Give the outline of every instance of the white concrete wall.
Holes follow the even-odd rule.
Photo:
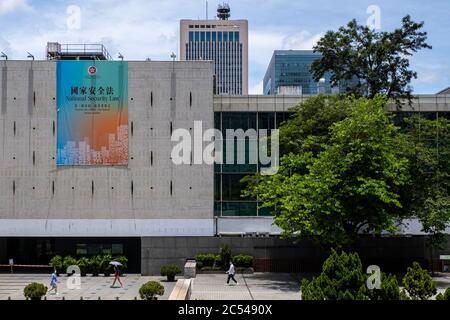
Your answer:
[[[213,127],[213,62],[129,62],[129,110],[129,167],[57,167],[55,163],[56,136],[53,132],[53,125],[56,121],[56,63],[52,61],[0,61],[0,236],[61,236],[178,235],[213,235],[213,165],[175,166],[169,158],[173,144],[170,139],[170,121],[174,128],[192,128],[195,120],[202,120],[205,127]],[[153,166],[149,158],[153,151]],[[172,78],[173,70],[175,74],[175,87]],[[149,101],[153,93],[153,107]],[[174,191],[170,194],[170,181]],[[176,226],[168,228],[175,220]],[[192,106],[190,106],[190,94],[192,94]],[[131,135],[131,123],[133,123],[133,135]],[[33,166],[33,153],[36,161]],[[133,195],[130,189],[133,182]]]

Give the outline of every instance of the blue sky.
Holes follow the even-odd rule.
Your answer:
[[[143,60],[148,57],[154,60],[168,60],[171,52],[178,52],[179,40],[178,32],[180,19],[184,18],[193,19],[205,17],[205,0],[69,0],[55,0],[51,1],[37,0],[0,0],[0,51],[6,52],[11,59],[26,59],[28,50],[42,60],[45,56],[45,46],[48,41],[57,41],[61,43],[103,43],[115,58],[120,51],[127,60]],[[412,59],[412,68],[418,72],[418,79],[413,82],[415,93],[434,93],[450,85],[450,20],[448,16],[450,9],[450,1],[446,0],[421,1],[415,0],[368,0],[316,0],[312,1],[300,0],[229,0],[232,18],[249,20],[249,83],[250,93],[262,93],[262,80],[273,51],[277,49],[310,49],[325,31],[337,28],[355,17],[360,23],[366,23],[368,17],[367,10],[368,6],[375,5],[381,9],[381,30],[391,30],[399,26],[401,18],[409,13],[415,21],[425,21],[425,29],[429,35],[429,42],[434,49],[419,52]],[[72,24],[74,15],[67,12],[69,5],[77,5],[80,9],[80,25]],[[218,3],[223,1],[209,1],[209,18],[213,17]]]

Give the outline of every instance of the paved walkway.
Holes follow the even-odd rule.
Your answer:
[[[81,296],[85,300],[97,300],[99,296],[104,300],[114,300],[118,297],[121,300],[133,300],[135,297],[140,300],[139,289],[143,283],[153,280],[160,281],[165,288],[165,294],[159,299],[167,299],[175,286],[175,282],[166,282],[164,277],[150,277],[133,274],[128,274],[120,279],[124,285],[121,289],[116,281],[116,288],[109,288],[113,281],[113,277],[93,277],[89,276],[81,278],[81,289],[68,289],[67,284],[68,276],[62,276],[58,278],[58,295],[51,293],[46,295],[48,300],[62,300],[63,296],[65,300],[80,300]],[[24,300],[23,290],[26,285],[32,282],[36,282],[41,283],[49,287],[50,275],[34,274],[0,274],[0,300],[5,300],[9,297],[13,300]]]
[[[226,285],[227,275],[225,274],[198,274],[194,280],[192,289],[191,300],[300,300],[299,287],[299,281],[293,275],[281,273],[270,273],[236,274],[235,277],[239,284]]]

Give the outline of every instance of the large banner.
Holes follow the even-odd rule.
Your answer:
[[[61,61],[57,61],[57,165],[128,165],[128,63],[121,61]]]

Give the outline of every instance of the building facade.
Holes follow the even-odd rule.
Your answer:
[[[258,164],[174,164],[171,158],[174,145],[171,134],[178,128],[193,131],[195,121],[202,121],[203,130],[215,127],[223,132],[229,129],[275,129],[290,116],[289,108],[305,100],[309,96],[235,96],[213,95],[214,64],[210,61],[182,61],[178,62],[128,61],[128,158],[127,165],[116,166],[56,165],[58,122],[57,61],[0,61],[0,264],[7,263],[9,257],[22,264],[47,264],[52,254],[91,255],[102,253],[123,254],[130,258],[130,271],[146,274],[156,274],[163,263],[177,263],[181,266],[186,258],[192,258],[198,253],[210,252],[221,242],[233,245],[236,253],[260,252],[262,259],[287,259],[297,248],[269,237],[279,235],[281,230],[274,225],[270,212],[258,207],[257,199],[244,199],[240,197],[242,176],[257,173],[262,167]],[[399,111],[393,106],[388,107],[402,116],[420,113],[428,117],[450,117],[450,96],[446,95],[417,96],[411,107],[406,105]],[[403,229],[403,233],[421,235],[420,228],[413,222]],[[307,261],[307,251],[302,251]]]
[[[215,93],[221,95],[248,95],[248,20],[180,20],[180,60],[192,61],[205,60],[209,60],[214,61],[215,87]]]

